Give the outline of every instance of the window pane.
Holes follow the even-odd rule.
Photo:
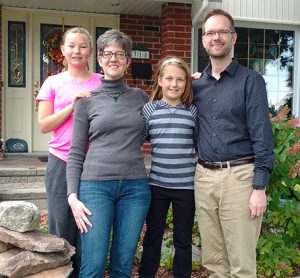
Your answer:
[[[276,45],[279,44],[279,31],[277,30],[266,30],[265,35],[266,36],[265,43],[268,44],[272,44]]]
[[[207,58],[201,58],[203,59],[199,60],[198,71],[202,72],[206,67],[209,63],[209,59]]]
[[[248,67],[248,59],[236,59],[240,64],[246,67]]]
[[[25,22],[21,22],[9,21],[8,24],[8,87],[25,87],[25,55],[26,51],[25,46]]]
[[[249,68],[259,73],[259,74],[263,74],[264,69],[263,60],[261,59],[249,59]]]
[[[250,44],[249,47],[249,57],[252,58],[263,58],[264,56],[264,45],[262,44]]]
[[[236,28],[237,36],[237,42],[240,43],[244,43],[248,44],[249,34],[248,35],[249,29],[247,28],[242,28],[238,27],[240,28]]]
[[[264,42],[264,30],[262,29],[250,29],[250,39],[249,37],[250,43],[255,44],[263,44]]]
[[[41,69],[40,84],[42,84],[47,77],[58,73],[62,71],[64,67],[63,62],[63,56],[60,49],[60,46],[62,42],[63,36],[64,31],[72,27],[70,26],[65,26],[50,24],[41,24],[41,33],[40,31],[41,37],[40,45],[41,53],[40,52]]]
[[[274,59],[274,60],[278,58],[279,54],[279,47],[275,45],[266,45],[265,48],[265,58],[268,59]]]
[[[109,29],[110,28],[104,27],[96,27],[96,49],[97,47],[97,40],[99,36],[103,34],[103,33]],[[96,71],[97,73],[101,73],[101,74],[103,73],[98,62],[98,55],[96,55]],[[96,52],[97,54],[97,51]]]
[[[275,111],[285,103],[292,104],[293,88],[294,50],[294,31],[275,30],[252,28],[236,27],[237,39],[234,50],[234,57],[239,63],[256,71],[262,75],[266,81],[269,103],[272,111]],[[206,65],[206,60],[207,55],[205,49],[199,44],[199,70],[203,70]],[[201,31],[200,29],[199,37],[201,37]]]
[[[244,43],[236,43],[236,45],[234,51],[234,57],[237,58],[247,58],[248,56],[248,44]]]

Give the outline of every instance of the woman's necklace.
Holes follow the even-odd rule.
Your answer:
[[[102,90],[103,93],[109,97],[113,98],[115,101],[116,102],[118,101],[119,97],[125,93],[126,91],[125,89],[121,89],[121,92],[116,93],[118,94],[114,93],[109,92],[111,91],[106,90]]]

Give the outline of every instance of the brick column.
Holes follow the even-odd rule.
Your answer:
[[[133,42],[133,47],[140,43],[150,51],[150,59],[132,59],[132,63],[150,63],[152,66],[152,72],[154,67],[157,63],[161,56],[160,52],[161,48],[160,18],[156,17],[152,17],[132,15],[121,15],[120,22],[120,30],[125,33],[131,37]],[[126,76],[126,80],[129,86],[139,87],[149,94],[150,94],[152,90],[152,86],[147,85],[146,79],[139,79],[133,80],[131,71],[130,67]]]
[[[187,4],[168,3],[163,5],[162,9],[161,28],[161,40],[162,46],[161,53],[162,57],[169,55],[175,55],[180,57],[186,60],[186,62],[190,64],[191,54],[191,34],[192,28],[191,9],[191,5]]]

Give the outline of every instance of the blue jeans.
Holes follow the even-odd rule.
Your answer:
[[[92,213],[88,218],[94,226],[87,233],[81,234],[82,246],[82,262],[80,270],[80,278],[102,278],[105,271],[110,243],[111,230],[113,227],[112,238],[112,242],[110,252],[110,278],[114,278],[131,277],[131,271],[140,234],[150,205],[151,197],[151,193],[147,179],[138,179],[134,180],[91,181],[80,181],[79,198]]]

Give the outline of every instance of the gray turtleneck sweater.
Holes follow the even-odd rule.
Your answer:
[[[91,98],[83,98],[78,100],[75,106],[72,142],[67,164],[67,178],[68,194],[73,193],[78,193],[80,180],[107,180],[134,179],[147,178],[146,174],[143,156],[140,150],[144,141],[143,130],[143,119],[141,113],[141,109],[148,100],[148,96],[140,89],[136,88],[130,88],[123,83],[123,78],[116,80],[106,80],[102,78],[102,83],[100,88],[93,92]]]

